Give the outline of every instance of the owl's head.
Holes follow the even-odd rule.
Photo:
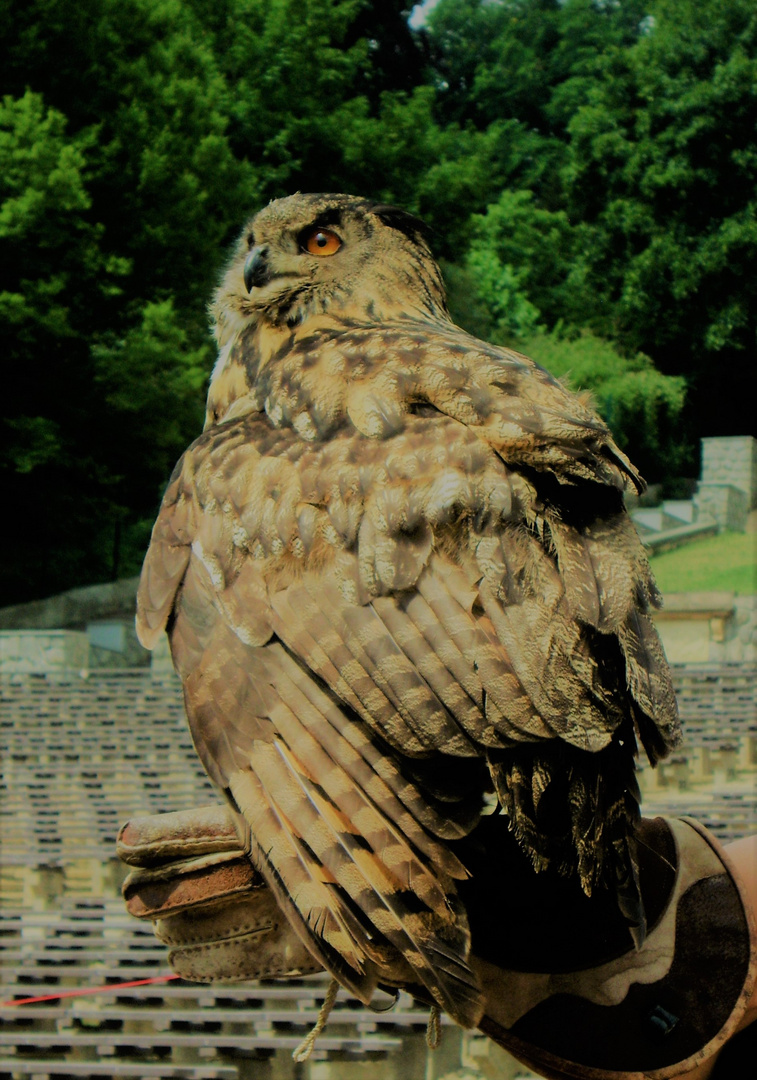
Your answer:
[[[254,217],[244,229],[211,308],[220,347],[244,325],[254,325],[288,331],[303,326],[311,317],[326,314],[373,323],[399,317],[447,318],[442,278],[424,237],[425,227],[420,220],[397,208],[342,194],[298,194],[272,202]]]

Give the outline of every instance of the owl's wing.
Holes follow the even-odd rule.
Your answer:
[[[301,574],[303,563],[329,570],[327,559],[340,550],[327,512],[309,531],[314,503],[303,500],[297,466],[302,447],[294,437],[275,436],[263,421],[252,421],[223,428],[202,438],[185,456],[167,492],[144,567],[138,605],[140,638],[150,646],[167,620],[175,665],[183,680],[186,705],[194,742],[209,774],[236,809],[253,858],[308,947],[347,987],[367,1002],[378,980],[424,984],[443,1008],[465,1026],[475,1026],[483,1006],[477,981],[467,964],[470,933],[452,882],[467,873],[440,837],[460,836],[470,828],[480,807],[480,790],[471,806],[447,810],[402,772],[399,758],[365,721],[355,674],[346,664],[341,698],[273,633],[274,612],[269,593]],[[327,638],[326,619],[313,629],[322,642]]]
[[[295,334],[286,354],[257,373],[254,394],[237,405],[249,411],[251,400],[267,412],[275,426],[290,425],[306,439],[326,439],[348,422],[368,438],[387,439],[403,429],[408,415],[426,409],[455,419],[475,432],[513,468],[551,476],[562,486],[590,482],[592,499],[601,499],[603,486],[622,490],[628,485],[642,491],[645,484],[629,460],[615,444],[606,425],[585,401],[525,355],[480,341],[448,322],[407,319],[379,328],[346,324],[327,331]],[[233,353],[237,366],[256,372],[254,342],[241,335]]]
[[[258,374],[255,393],[276,425],[288,425],[312,440],[329,439],[347,423],[379,447],[399,446],[421,418],[432,421],[419,435],[433,451],[447,437],[458,443],[462,427],[469,435],[466,452],[475,457],[474,446],[482,450],[474,465],[454,466],[462,494],[446,513],[463,521],[482,513],[466,495],[477,469],[494,470],[493,458],[504,467],[506,482],[493,477],[486,511],[493,536],[497,536],[497,514],[512,546],[513,526],[540,533],[551,559],[541,565],[557,570],[569,620],[618,639],[631,697],[652,722],[641,724],[641,735],[653,760],[676,738],[677,718],[668,670],[647,611],[661,602],[643,550],[622,503],[625,488],[643,490],[644,481],[615,444],[606,426],[588,405],[526,356],[481,342],[451,324],[408,319],[381,328],[350,325],[294,338],[287,355]],[[391,487],[392,471],[379,481],[374,512],[381,538],[381,508],[392,492],[396,505],[386,507],[391,519],[423,517],[423,498],[414,490],[411,472],[401,479],[402,454],[392,453],[401,482]],[[440,521],[434,507],[446,482],[434,462],[436,488],[430,489],[427,522],[433,531]],[[243,337],[238,348],[247,366],[253,363]],[[545,584],[534,581],[535,594]]]
[[[608,429],[588,405],[526,356],[478,341],[451,324],[407,319],[380,328],[350,325],[294,336],[288,353],[258,374],[255,393],[276,426],[290,426],[310,440],[330,440],[348,424],[366,437],[356,459],[364,463],[372,445],[392,463],[377,480],[375,498],[367,501],[361,561],[369,592],[408,588],[403,570],[370,580],[368,529],[372,527],[380,561],[385,531],[395,529],[409,539],[386,549],[411,562],[438,542],[443,519],[486,523],[488,541],[474,558],[471,583],[487,563],[483,553],[499,538],[508,581],[529,580],[527,600],[541,613],[549,608],[549,581],[555,575],[567,626],[587,638],[595,632],[597,654],[616,653],[603,662],[604,669],[623,672],[621,698],[639,711],[639,731],[653,762],[677,740],[678,722],[668,669],[648,611],[661,602],[640,541],[623,507],[622,494],[627,487],[643,490],[644,482],[613,440]],[[447,438],[471,460],[453,463],[447,471],[437,452]],[[514,617],[508,600],[504,620],[495,609],[487,611],[501,637]],[[541,537],[541,548],[517,546],[515,534],[524,530]],[[531,554],[527,567],[507,566],[518,551]],[[255,366],[244,338],[239,339],[240,361]],[[419,442],[430,457],[427,465],[418,464]],[[453,561],[464,562],[458,534]],[[498,572],[492,564],[486,573],[495,585]],[[535,667],[549,651],[534,651]],[[510,597],[514,584],[495,586]],[[482,470],[488,478],[486,492],[479,488]],[[416,481],[424,468],[423,492]],[[510,652],[518,649],[510,630]],[[523,604],[515,606],[521,619]]]

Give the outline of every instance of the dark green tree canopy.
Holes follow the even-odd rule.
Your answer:
[[[401,204],[430,222],[458,320],[478,334],[517,345],[595,396],[598,406],[652,481],[695,470],[693,451],[699,436],[750,431],[756,330],[757,14],[750,0],[441,0],[420,30],[407,25],[412,4],[387,0],[0,0],[0,336],[14,392],[6,397],[0,427],[0,471],[15,515],[1,542],[0,604],[137,571],[157,502],[173,462],[201,426],[205,379],[213,362],[205,309],[230,243],[245,218],[269,199],[300,190],[342,190]]]

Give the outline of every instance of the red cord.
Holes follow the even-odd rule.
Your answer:
[[[65,998],[113,991],[124,988],[128,988],[174,980],[180,978],[176,973],[139,980],[105,985],[100,987],[63,991],[47,995],[10,1000],[0,1003],[0,1007],[15,1006],[54,1000]]]

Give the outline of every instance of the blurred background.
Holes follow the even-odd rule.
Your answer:
[[[456,321],[476,335],[525,351],[576,389],[586,390],[651,487],[631,508],[667,602],[657,620],[673,669],[687,736],[678,756],[641,780],[648,812],[693,813],[724,839],[755,829],[757,766],[755,566],[757,453],[754,431],[757,312],[757,16],[753,0],[434,0],[418,5],[370,0],[0,0],[0,354],[5,367],[0,459],[5,524],[0,535],[0,749],[2,757],[1,1001],[53,995],[33,1006],[0,1006],[0,1079],[30,1075],[222,1078],[508,1078],[529,1074],[481,1039],[444,1028],[440,1050],[429,1056],[424,1039],[425,1016],[409,1000],[382,1020],[340,998],[341,1017],[308,1065],[294,1067],[288,1054],[315,1018],[322,987],[247,987],[220,995],[176,983],[66,998],[59,994],[166,973],[165,951],[123,914],[113,844],[118,825],[135,812],[181,809],[212,797],[187,736],[179,692],[164,649],[152,658],[137,645],[132,626],[136,579],[164,486],[176,459],[200,431],[213,355],[206,308],[232,243],[248,217],[273,198],[299,191],[343,191],[401,205],[429,222]]]

